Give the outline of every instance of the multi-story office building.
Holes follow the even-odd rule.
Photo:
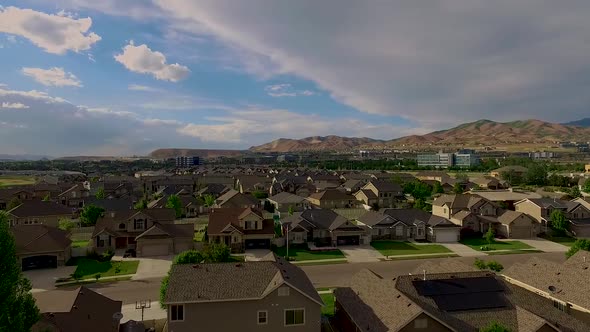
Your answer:
[[[477,165],[481,162],[480,157],[472,150],[461,150],[455,153],[442,153],[442,152],[431,154],[417,154],[417,160],[418,166],[429,166],[439,168],[446,168],[455,166],[458,167],[464,167],[466,168]]]
[[[183,168],[187,168],[199,165],[200,164],[200,160],[198,156],[177,156],[175,159],[176,163],[176,167]]]

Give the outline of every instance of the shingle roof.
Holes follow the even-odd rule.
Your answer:
[[[176,215],[174,209],[166,208],[156,208],[152,209],[135,210],[113,211],[106,213],[103,217],[99,218],[94,228],[93,237],[105,229],[112,234],[117,234],[118,224],[127,220],[138,213],[142,213],[150,217],[153,222],[157,222],[162,224],[171,223],[176,219]]]
[[[399,184],[389,181],[371,181],[368,183],[372,183],[376,188],[379,192],[402,192],[403,190]]]
[[[235,263],[227,263],[172,265],[165,303],[172,303],[202,302],[232,300],[250,300],[263,298],[276,288],[286,283],[320,305],[323,303],[312,283],[302,270],[281,258],[275,257],[275,261],[266,261]]]
[[[193,238],[194,234],[194,224],[165,224],[155,223],[144,232],[136,237],[136,239],[152,236],[156,234],[159,236],[162,234],[170,236],[172,238]]]
[[[357,199],[353,196],[336,189],[328,189],[323,191],[315,193],[310,194],[309,198],[320,200],[355,200]]]
[[[45,252],[64,251],[72,242],[68,236],[68,232],[52,227],[40,224],[34,224],[32,225],[18,225],[10,229],[13,234],[15,239],[17,254],[33,253],[38,252]]]
[[[133,201],[129,198],[98,199],[96,198],[90,197],[84,200],[86,205],[92,204],[96,206],[101,207],[107,211],[121,211],[128,210],[133,208]]]
[[[240,219],[245,217],[248,213],[254,213],[260,217],[264,218],[262,213],[260,210],[251,208],[215,208],[209,215],[209,222],[207,232],[212,235],[218,234],[222,234],[222,231],[230,224],[239,231],[246,234],[274,234],[274,220],[270,219],[262,219],[263,227],[261,230],[244,230],[240,225]]]
[[[230,201],[235,203],[238,205],[246,204],[249,205],[256,205],[260,202],[256,198],[250,195],[244,194],[232,189],[231,189],[222,195],[217,199],[218,205],[222,206],[230,203]]]
[[[19,218],[24,217],[47,216],[68,215],[72,215],[72,209],[63,205],[54,202],[48,201],[41,201],[33,200],[29,201],[25,201],[20,205],[7,212]]]
[[[527,215],[521,212],[514,211],[508,210],[506,210],[502,212],[502,214],[497,217],[497,220],[501,223],[507,225],[511,224],[514,220],[524,215],[525,216],[529,218],[531,218]]]
[[[544,198],[529,198],[528,200],[537,205],[540,207],[545,208],[552,207],[560,209],[566,209],[567,207],[565,204],[566,201],[556,200],[558,199]]]
[[[433,205],[438,206],[442,206],[446,204],[453,209],[469,209],[476,204],[485,199],[479,195],[469,194],[458,194],[460,195],[452,194],[445,194],[438,197],[433,201]]]
[[[268,198],[268,200],[271,200],[280,204],[294,204],[303,202],[306,198],[287,192],[282,192]]]

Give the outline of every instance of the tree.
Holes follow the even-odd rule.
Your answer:
[[[8,202],[6,209],[6,211],[9,211],[16,207],[17,207],[23,203],[17,198],[15,197]]]
[[[541,186],[546,185],[548,176],[547,170],[544,164],[538,164],[538,163],[530,166],[527,171],[525,175],[526,184],[531,185]]]
[[[440,182],[436,181],[433,187],[433,192],[432,190],[433,195],[435,194],[439,194],[444,193],[444,190]]]
[[[102,216],[105,210],[101,207],[99,207],[91,204],[86,206],[85,206],[80,214],[80,219],[83,225],[86,226],[94,226],[99,218]]]
[[[70,219],[67,219],[63,218],[65,219],[60,219],[58,222],[58,228],[65,231],[69,231],[74,228],[76,227],[76,223],[74,222]]]
[[[497,272],[499,272],[503,270],[503,265],[500,263],[496,261],[490,261],[487,263],[487,267],[491,270]]]
[[[567,219],[561,210],[555,210],[550,214],[551,227],[555,232],[561,235],[564,234],[569,227],[569,224]]]
[[[45,201],[46,202],[51,200],[51,198],[50,194],[48,194],[44,196],[42,200],[43,201]]]
[[[506,181],[512,186],[517,186],[522,184],[523,180],[522,176],[512,170],[508,171],[505,171],[500,173],[500,175],[501,179]]]
[[[584,183],[583,187],[583,191],[586,193],[590,193],[590,179],[587,179]]]
[[[207,194],[203,196],[204,204],[207,207],[212,207],[214,204],[215,206],[215,200],[216,202],[215,196],[214,196],[210,194]]]
[[[573,198],[578,198],[583,196],[578,186],[576,185],[572,187],[571,187],[569,191],[569,195]]]
[[[226,262],[230,261],[231,255],[231,248],[226,245],[222,243],[213,243],[206,246],[203,251],[203,255],[206,262],[211,263]]]
[[[453,188],[453,192],[456,194],[461,194],[465,191],[464,190],[462,186],[461,183],[458,183],[458,182],[454,184]]]
[[[411,195],[416,199],[426,199],[431,196],[432,192],[432,188],[427,184],[420,181],[414,181],[412,182],[406,183],[403,188],[405,194],[409,194]]]
[[[98,199],[104,199],[106,195],[105,194],[104,188],[102,187],[100,187],[95,194],[95,197]]]
[[[493,229],[490,224],[490,226],[487,231],[484,235],[485,240],[489,243],[487,244],[491,244],[494,242],[494,238],[495,234]]]
[[[30,292],[32,287],[29,280],[22,275],[21,268],[16,257],[15,239],[10,232],[6,213],[0,212],[0,260],[2,264],[0,271],[0,308],[2,308],[0,315],[0,331],[29,331],[39,318],[39,311],[35,304],[35,300]]]
[[[481,328],[480,328],[479,332],[511,332],[511,330],[497,322],[493,321],[488,326]]]
[[[466,183],[469,181],[469,178],[467,174],[465,173],[456,173],[455,177],[459,182]]]
[[[414,204],[413,207],[414,209],[418,209],[426,211],[430,210],[429,209],[429,205],[425,203],[424,199],[417,199]]]
[[[590,239],[577,239],[574,243],[566,253],[566,257],[568,257],[568,258],[572,256],[580,250],[590,251]]]
[[[176,218],[178,218],[182,217],[182,203],[178,195],[169,195],[166,205],[167,208],[171,208],[175,210]]]
[[[182,252],[174,258],[173,263],[174,264],[197,264],[203,262],[204,258],[201,252],[200,252],[196,250],[190,250]]]
[[[268,193],[263,191],[254,191],[253,193],[252,191],[252,196],[253,196],[258,199],[264,199],[268,198]]]
[[[166,299],[166,295],[169,282],[169,274],[162,279],[160,290],[159,293],[159,299],[160,305],[162,309],[167,309],[167,307],[164,303]]]
[[[141,198],[134,206],[135,209],[138,210],[147,209],[147,207],[148,203],[146,198],[144,197],[145,198]]]

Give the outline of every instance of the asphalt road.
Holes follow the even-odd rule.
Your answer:
[[[411,273],[420,265],[424,263],[426,259],[389,261],[369,263],[341,264],[306,266],[301,266],[316,287],[334,287],[346,285],[350,277],[365,267],[386,278],[392,278],[396,276]],[[161,278],[141,280],[90,284],[88,287],[114,300],[121,300],[125,304],[132,304],[140,300],[158,301]],[[487,257],[483,259],[499,261],[506,268],[517,262],[524,262],[534,256],[557,262],[565,261],[565,253],[536,253],[532,254],[499,255]],[[39,309],[49,308],[62,298],[65,298],[59,294],[65,290],[73,289],[77,287],[65,287],[56,290],[34,293]],[[436,261],[452,259],[461,261],[469,265],[473,264],[474,257],[458,257],[454,258],[448,258],[430,259]]]

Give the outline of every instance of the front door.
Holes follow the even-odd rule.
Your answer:
[[[125,237],[117,237],[115,241],[116,250],[117,249],[125,249],[127,246],[127,238]]]

